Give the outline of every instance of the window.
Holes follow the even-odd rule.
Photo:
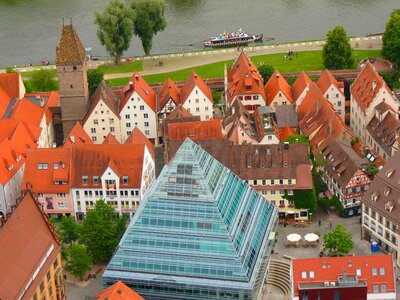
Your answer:
[[[198,103],[199,103],[199,99],[195,99],[195,102]]]
[[[387,289],[386,284],[381,284],[381,292],[383,293],[387,292]]]
[[[82,183],[85,185],[89,184],[88,183],[88,176],[82,176]]]
[[[292,179],[288,179],[288,185],[292,185]]]
[[[92,139],[95,143],[97,141],[97,137],[93,136],[92,135]]]
[[[306,279],[307,277],[307,272],[303,271],[301,274],[302,279]]]
[[[99,182],[99,177],[97,176],[93,176],[93,184],[96,184],[96,186]]]
[[[280,185],[283,185],[284,183],[282,179],[280,179],[279,182]]]
[[[361,276],[362,274],[361,269],[357,268],[356,270],[356,274],[357,276]]]
[[[91,133],[96,133],[96,128],[91,128]]]
[[[66,194],[64,193],[57,193],[57,196],[55,196],[59,199],[65,199],[66,198]]]
[[[274,185],[275,183],[273,179],[271,181],[271,185]]]
[[[73,88],[73,84],[70,84],[70,88],[72,89]]]
[[[132,131],[127,131],[127,136],[130,136],[131,132]]]
[[[338,101],[337,104],[340,108],[341,105],[341,101]]]
[[[385,269],[386,268],[382,267],[380,269],[380,275],[385,275]]]
[[[127,185],[128,183],[128,176],[123,176],[122,179],[124,185]]]
[[[144,113],[144,118],[148,119],[146,118],[148,118],[148,114],[146,113]]]
[[[144,126],[147,127],[149,127],[149,122],[144,122]]]
[[[379,291],[379,289],[378,284],[373,284],[373,293],[378,293]]]
[[[93,122],[96,126],[98,123],[98,119],[94,119]]]
[[[199,112],[200,110],[200,108],[198,107],[196,107],[196,112]]]
[[[126,116],[125,114],[125,119],[130,119],[130,115],[128,113]]]
[[[149,130],[145,130],[145,135],[150,135],[150,131]]]
[[[310,279],[311,278],[315,278],[315,274],[314,271],[310,271],[309,274]]]
[[[109,121],[110,124],[114,124],[114,119],[112,118],[110,118]]]
[[[53,167],[55,170],[59,169],[59,164],[58,163],[54,163]]]
[[[48,164],[46,163],[38,163],[38,169],[41,170],[47,170],[48,168]]]
[[[377,275],[377,268],[372,268],[372,275],[375,276]]]
[[[144,105],[140,105],[140,110],[144,110]]]
[[[126,127],[129,128],[131,127],[131,123],[126,123]]]
[[[110,132],[115,132],[115,128],[114,127],[110,127]]]

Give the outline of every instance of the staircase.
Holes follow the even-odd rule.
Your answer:
[[[269,265],[268,271],[267,284],[275,286],[282,290],[285,296],[285,299],[289,299],[291,287],[290,286],[290,268],[291,266],[290,261],[284,260],[277,260],[271,259]]]

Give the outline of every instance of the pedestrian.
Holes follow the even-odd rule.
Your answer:
[[[330,222],[330,228],[332,228],[332,222]]]
[[[322,223],[320,219],[318,222],[318,224],[320,228],[322,224],[320,223]]]

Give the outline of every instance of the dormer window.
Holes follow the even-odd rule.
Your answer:
[[[48,168],[48,164],[46,163],[38,163],[38,169],[41,170],[47,170]]]
[[[93,176],[93,184],[97,185],[98,183],[99,185],[99,177],[97,176]]]
[[[376,202],[378,198],[379,194],[376,192],[375,192],[371,194],[371,201]]]
[[[390,178],[394,172],[396,170],[392,169],[388,169],[390,170],[387,170],[385,175],[386,175],[387,178]]]
[[[55,171],[56,170],[59,169],[59,164],[58,163],[54,163],[53,167]]]
[[[10,171],[12,171],[14,167],[14,166],[15,165],[12,164],[8,165],[7,169]]]
[[[88,183],[88,176],[82,176],[82,184],[87,185]]]
[[[123,176],[122,179],[122,183],[125,185],[129,184],[128,183],[128,176]]]
[[[385,188],[384,191],[384,195],[387,197],[390,193],[391,189],[389,188]]]
[[[20,155],[16,157],[16,161],[17,163],[20,162],[21,158],[21,155]]]

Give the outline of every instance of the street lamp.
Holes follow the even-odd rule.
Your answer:
[[[312,213],[310,211],[309,216],[309,224],[311,224]]]

